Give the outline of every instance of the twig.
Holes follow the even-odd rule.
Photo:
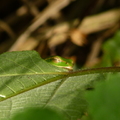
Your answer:
[[[118,23],[117,25],[103,33],[101,36],[102,37],[100,37],[93,43],[91,52],[90,53],[84,66],[85,67],[90,67],[96,64],[97,62],[98,64],[98,58],[97,57],[101,49],[101,47],[103,40],[115,32],[119,27]]]
[[[0,28],[1,28],[5,31],[6,31],[9,36],[13,39],[15,39],[16,35],[15,34],[12,30],[9,25],[6,24],[8,23],[3,22],[5,21],[0,20]]]
[[[23,44],[33,31],[34,31],[41,25],[49,18],[58,12],[63,8],[69,4],[70,2],[70,0],[57,0],[53,2],[41,13],[40,12],[40,16],[39,14],[35,20],[36,20],[36,21],[28,27],[26,31],[20,36],[14,44],[9,50],[10,51],[17,51],[20,45],[21,46]]]

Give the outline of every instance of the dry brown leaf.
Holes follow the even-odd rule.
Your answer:
[[[79,46],[83,46],[86,42],[86,35],[85,35],[81,32],[79,31],[81,30],[75,29],[71,31],[70,34],[71,41],[75,44]]]

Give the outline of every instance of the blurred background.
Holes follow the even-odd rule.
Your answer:
[[[9,51],[17,51],[30,50],[34,50],[38,52],[43,59],[49,56],[58,55],[63,57],[72,59],[75,64],[75,68],[93,67],[114,66],[120,66],[120,0],[61,0],[0,0],[0,54]]]

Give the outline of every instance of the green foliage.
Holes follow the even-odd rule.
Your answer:
[[[120,61],[120,29],[113,37],[106,41],[103,45],[103,51],[104,53],[102,59],[101,66],[106,66],[104,67],[113,66],[113,64],[119,61]]]
[[[14,115],[20,111],[22,111],[26,108],[34,108],[38,107],[43,108],[51,108],[55,110],[61,114],[65,116],[65,120],[76,120],[82,117],[82,116],[85,112],[87,107],[87,103],[83,96],[84,91],[89,87],[90,87],[94,84],[92,83],[102,80],[104,80],[108,74],[113,74],[113,72],[120,72],[120,67],[107,68],[89,69],[70,72],[69,72],[65,69],[57,67],[54,66],[48,63],[39,56],[37,52],[33,51],[24,51],[20,52],[10,52],[0,55],[0,64],[1,62],[0,71],[0,120],[6,120],[4,119],[10,120]]]
[[[14,116],[11,120],[64,120],[64,118],[60,115],[54,111],[49,109],[34,108],[29,108],[31,109],[26,109],[22,112],[20,112]]]
[[[107,79],[106,81],[102,81],[101,83],[97,84],[94,91],[89,91],[86,95],[87,101],[88,99],[89,107],[89,115],[90,113],[89,119],[86,120],[92,120],[90,119],[95,120],[120,120],[120,92],[119,94],[120,88],[120,74],[110,74]]]

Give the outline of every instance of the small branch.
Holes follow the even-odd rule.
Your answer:
[[[101,47],[103,40],[109,36],[109,35],[114,33],[119,27],[118,23],[117,25],[103,33],[101,36],[102,37],[100,37],[93,43],[91,52],[90,53],[84,66],[85,67],[90,67],[96,64],[97,62],[98,64],[98,59],[97,55],[98,55],[101,49]]]
[[[0,20],[0,28],[1,28],[5,31],[6,31],[7,34],[13,39],[15,39],[15,35],[16,36],[14,32],[12,30],[9,25],[8,25],[3,21]]]
[[[37,20],[32,24],[27,28],[27,29],[17,40],[14,44],[9,50],[10,51],[17,51],[20,45],[21,46],[23,44],[33,31],[35,31],[39,26],[40,28],[40,24],[41,25],[49,18],[58,12],[63,8],[69,4],[70,2],[70,0],[61,0],[63,1],[59,0],[55,0],[57,1],[52,2],[43,12],[39,14],[35,20]]]

